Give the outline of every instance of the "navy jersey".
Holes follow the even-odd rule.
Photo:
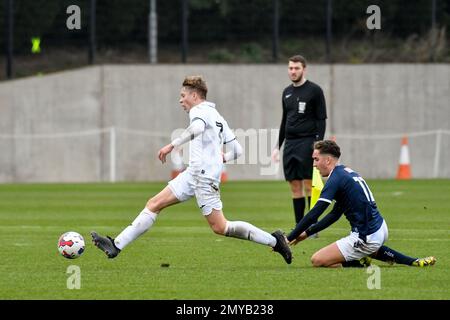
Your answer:
[[[378,210],[372,193],[363,178],[356,172],[349,168],[342,165],[337,165],[330,175],[320,195],[319,201],[323,201],[331,203],[333,199],[336,200],[335,206],[338,205],[341,212],[345,215],[351,226],[353,232],[358,232],[361,239],[365,239],[366,236],[375,232],[380,228],[383,222],[383,218]]]

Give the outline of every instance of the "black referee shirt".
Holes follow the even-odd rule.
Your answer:
[[[318,85],[313,82],[307,80],[304,84],[298,87],[291,85],[284,89],[282,97],[282,102],[283,112],[279,138],[279,148],[285,139],[296,139],[304,137],[316,136],[318,140],[323,139],[324,132],[319,132],[320,128],[318,123],[327,119],[325,98],[322,89]]]

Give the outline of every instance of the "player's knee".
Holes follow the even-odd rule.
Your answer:
[[[210,224],[210,226],[213,232],[219,235],[225,235],[226,231],[226,227],[227,227],[226,221],[220,221]]]
[[[146,206],[150,211],[155,212],[159,212],[162,208],[162,204],[161,200],[159,200],[154,197],[150,199],[147,202]]]
[[[304,198],[304,196],[305,196],[303,192],[292,192],[292,197],[293,199]]]
[[[216,234],[221,235],[225,235],[226,229],[226,223],[223,223],[220,222],[216,223],[210,223],[210,227],[212,231]]]
[[[318,254],[314,254],[311,258],[311,262],[314,268],[315,267],[322,267],[326,265],[326,261],[319,255]]]
[[[307,195],[311,195],[312,187],[305,185],[305,192]]]
[[[300,184],[295,182],[291,182],[290,185],[291,190],[293,191],[297,191],[301,189],[301,185]]]
[[[291,183],[291,188],[292,196],[295,198],[303,197],[304,195],[303,190],[303,186],[302,188],[301,184],[295,183]]]
[[[224,235],[225,233],[225,229],[223,227],[216,225],[212,225],[211,228],[214,233],[220,235]]]
[[[291,190],[292,194],[292,197],[295,198],[303,198],[304,196],[304,194],[303,189],[293,189]]]

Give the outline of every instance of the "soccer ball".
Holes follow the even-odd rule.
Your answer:
[[[65,233],[61,235],[58,241],[58,249],[60,254],[64,257],[69,259],[73,259],[77,258],[81,256],[85,249],[85,242],[83,238],[80,234],[76,232],[71,231]]]

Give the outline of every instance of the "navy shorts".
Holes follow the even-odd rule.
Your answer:
[[[285,178],[286,181],[312,179],[313,163],[312,155],[314,142],[316,141],[315,137],[306,137],[298,139],[286,139],[283,152],[283,166]]]

